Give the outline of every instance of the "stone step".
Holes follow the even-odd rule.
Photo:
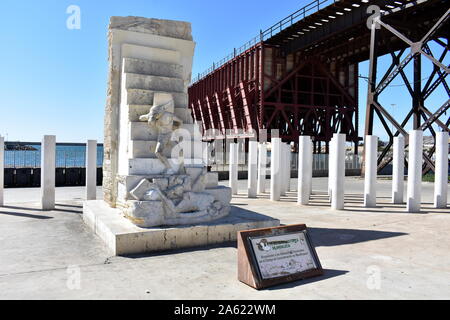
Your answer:
[[[156,175],[163,174],[165,170],[165,167],[162,162],[158,159],[129,159],[128,162],[129,165],[127,175]],[[185,164],[192,166],[204,167],[203,159],[185,159]],[[178,171],[180,167],[180,160],[171,158],[173,159],[168,159],[168,160],[174,170]]]
[[[140,116],[148,113],[150,109],[151,105],[129,105],[128,107],[129,121],[134,122],[138,122]],[[189,124],[193,124],[193,119],[191,114],[191,110],[183,107],[179,108],[176,107],[174,110],[174,114],[184,122],[182,123]]]
[[[118,187],[118,194],[121,201],[131,200],[135,199],[128,193],[132,190],[144,179],[154,178],[154,175],[129,175],[121,178]],[[220,194],[215,195],[215,193],[220,193],[220,191],[227,191],[220,186],[218,186],[218,172],[208,172],[206,176],[205,187],[206,188],[203,192],[210,190],[209,193],[214,193],[215,197],[218,198],[221,196]],[[229,197],[226,195],[221,195],[224,200]],[[194,175],[193,179],[197,178]],[[216,189],[219,188],[219,190]]]
[[[182,79],[167,77],[155,76],[138,74],[134,73],[123,73],[124,87],[127,89],[143,89],[156,91],[171,92],[178,92],[182,93],[186,90],[184,82]]]
[[[123,73],[131,73],[147,75],[159,76],[183,79],[183,68],[181,65],[151,61],[146,59],[124,58],[123,65]]]
[[[129,124],[130,132],[129,136],[131,140],[137,140],[156,141],[157,137],[157,131],[149,126],[147,122],[130,122]],[[174,131],[173,136],[173,140],[180,136],[190,135],[191,139],[198,141],[202,139],[199,129],[198,125],[194,124],[183,124],[179,130]]]
[[[156,158],[155,151],[157,142],[155,141],[136,140],[132,140],[129,144],[129,158]],[[184,147],[183,152],[183,156],[186,158],[201,158],[203,153],[202,152],[202,141],[191,141],[190,146]],[[175,156],[175,154],[172,155],[172,149],[164,151],[164,155],[167,157]],[[197,157],[193,156],[197,153]],[[181,149],[177,148],[178,152]]]
[[[145,59],[150,61],[163,63],[174,64],[181,64],[181,54],[179,51],[146,46],[138,45],[134,44],[124,43],[122,46],[122,52],[121,54],[123,58]]]
[[[127,89],[126,104],[131,105],[153,105],[153,102],[155,93],[159,93],[160,91],[149,90],[141,89]],[[187,93],[173,92],[166,92],[172,94],[174,100],[175,106],[180,108],[188,106],[188,97]]]

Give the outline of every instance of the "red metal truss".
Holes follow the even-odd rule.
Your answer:
[[[398,61],[397,53],[410,48],[400,37],[379,37],[372,39],[367,23],[372,11],[369,6],[378,6],[385,22],[405,32],[418,34],[429,29],[448,8],[448,2],[441,0],[412,1],[404,0],[394,1],[388,0],[358,1],[348,0],[336,1],[316,0],[264,31],[245,45],[228,57],[198,77],[189,89],[189,103],[195,120],[203,122],[204,138],[208,140],[241,137],[248,137],[248,133],[256,132],[259,137],[266,132],[269,140],[271,129],[278,129],[283,141],[298,142],[298,136],[304,134],[312,136],[316,152],[321,152],[321,143],[325,142],[326,150],[333,133],[345,133],[348,141],[358,144],[358,86],[358,63],[370,59],[371,48],[376,46],[377,56],[391,54]],[[448,73],[435,69],[423,89],[425,99],[437,86],[442,85],[449,91],[445,78]],[[447,28],[439,28],[432,38],[448,50],[448,44],[440,40],[449,38]],[[420,112],[431,122],[443,122],[422,108]],[[431,51],[424,47],[425,54],[432,57]],[[373,111],[365,119],[370,123]],[[442,61],[442,55],[432,59]],[[420,113],[416,110],[416,123]],[[401,72],[402,79],[407,76]]]
[[[334,132],[346,133],[349,141],[357,142],[357,64],[344,64],[339,66],[335,63],[327,64],[316,58],[310,58],[297,54],[283,57],[279,49],[260,43],[232,60],[189,88],[189,98],[194,118],[203,123],[204,137],[207,140],[224,138],[231,135],[233,137],[254,132],[259,133],[259,129],[279,129],[281,138],[285,141],[297,141],[300,134],[307,134],[313,136],[315,141],[329,142]]]
[[[239,133],[249,133],[258,128],[259,101],[261,77],[261,57],[262,45],[256,45],[227,63],[195,85],[189,88],[189,99],[193,114],[195,119],[204,123],[203,127],[205,139],[211,139],[224,138],[230,131],[235,134]]]

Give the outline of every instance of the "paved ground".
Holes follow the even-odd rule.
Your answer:
[[[311,206],[296,206],[294,191],[277,203],[268,200],[268,194],[256,200],[244,197],[245,181],[240,181],[242,194],[233,198],[233,205],[279,218],[283,224],[306,223],[310,229],[312,238],[325,271],[324,276],[257,291],[237,281],[237,251],[234,244],[215,247],[129,257],[110,257],[102,243],[83,223],[81,219],[83,188],[61,188],[57,190],[57,209],[48,213],[38,210],[39,189],[7,189],[5,193],[6,207],[0,209],[0,299],[254,299],[450,299],[450,209],[442,210],[431,209],[433,184],[423,183],[423,214],[409,214],[404,212],[404,207],[389,204],[390,184],[387,180],[378,183],[378,208],[367,210],[361,207],[362,201],[363,181],[356,178],[346,178],[346,207],[344,211],[335,212],[330,209],[326,199],[327,178],[315,178],[313,184],[314,195]]]

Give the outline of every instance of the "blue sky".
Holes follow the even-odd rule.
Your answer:
[[[265,0],[228,1],[184,0],[130,0],[126,1],[112,0],[50,0],[32,1],[2,0],[0,4],[0,35],[3,45],[0,55],[2,74],[0,81],[1,102],[0,107],[0,134],[13,141],[39,141],[44,134],[56,134],[58,142],[84,142],[88,139],[103,141],[103,115],[106,97],[107,67],[107,28],[110,16],[118,15],[125,16],[130,15],[188,21],[192,23],[194,40],[197,44],[194,59],[193,75],[201,72],[212,64],[259,33],[259,29],[264,29],[301,7],[310,1],[280,1],[276,2]],[[66,10],[72,4],[81,8],[81,30],[69,30],[66,26],[67,15]],[[363,128],[366,90],[362,79],[360,90],[360,128]],[[392,103],[399,105],[405,102],[397,87]],[[360,74],[367,75],[367,64],[362,63]],[[237,8],[231,16],[231,8]]]

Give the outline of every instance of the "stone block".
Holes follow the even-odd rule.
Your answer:
[[[127,201],[127,207],[125,210],[128,219],[133,222],[136,226],[159,225],[164,224],[164,215],[165,209],[164,205],[162,201]]]
[[[126,98],[125,103],[129,105],[149,105],[147,106],[153,105],[155,92],[156,93],[160,92],[153,90],[137,89],[126,89]],[[168,92],[173,95],[174,103],[176,108],[187,108],[188,102],[188,97],[187,93],[181,92]]]
[[[114,16],[110,18],[109,29],[115,29],[140,33],[144,33],[161,36],[185,40],[192,40],[191,29],[191,24],[188,22],[169,20],[150,18],[152,19],[132,16],[123,17],[119,16]]]
[[[214,188],[218,186],[218,180],[219,182],[218,176],[218,172],[208,172],[206,175],[205,187],[208,188]]]
[[[219,201],[222,203],[228,204],[231,202],[232,196],[232,192],[231,188],[223,186],[217,186],[213,188],[208,188],[203,191],[203,192],[208,193],[214,196],[215,200]]]
[[[129,163],[128,170],[128,175],[158,175],[163,173],[166,169],[163,163],[158,159],[129,159],[128,162]],[[180,165],[180,161],[177,159],[168,159],[169,162],[174,170],[179,170]]]
[[[131,140],[129,146],[129,158],[156,158],[155,151],[157,142],[156,140],[152,141],[138,140]],[[195,158],[194,150],[196,146],[197,148],[201,145],[201,141],[191,141],[191,145],[183,150],[183,156],[187,158]],[[180,147],[175,148],[169,148],[163,152],[166,157],[177,157],[181,151]]]
[[[127,43],[123,43],[122,46],[122,56],[125,60],[125,58],[145,60],[159,63],[174,64],[180,64],[181,59],[181,55],[179,51],[175,50],[159,48],[145,45],[139,45]]]
[[[185,92],[184,82],[182,79],[166,77],[155,76],[138,74],[132,73],[127,73],[123,75],[124,79],[124,89],[141,89],[157,91],[174,92]]]
[[[182,79],[183,73],[183,69],[181,65],[172,63],[167,63],[157,62],[145,59],[124,58],[123,65],[123,72],[127,73],[131,73],[148,75],[168,77],[174,78],[178,78]]]
[[[128,108],[128,117],[130,122],[138,122],[141,115],[148,114],[148,113],[150,109],[151,105],[129,105]],[[190,109],[189,109],[183,107],[179,108],[175,108],[174,110],[174,114],[183,121],[183,123],[187,124],[191,124],[194,122],[193,121]]]
[[[157,133],[156,130],[150,127],[147,122],[141,121],[143,122],[130,122],[129,125],[130,135],[129,133],[130,140],[139,140],[156,141],[157,137]],[[183,124],[180,129],[173,132],[173,137],[174,141],[178,141],[176,139],[180,137],[191,137],[191,140],[201,140],[201,135],[195,133],[198,128],[195,124]]]

